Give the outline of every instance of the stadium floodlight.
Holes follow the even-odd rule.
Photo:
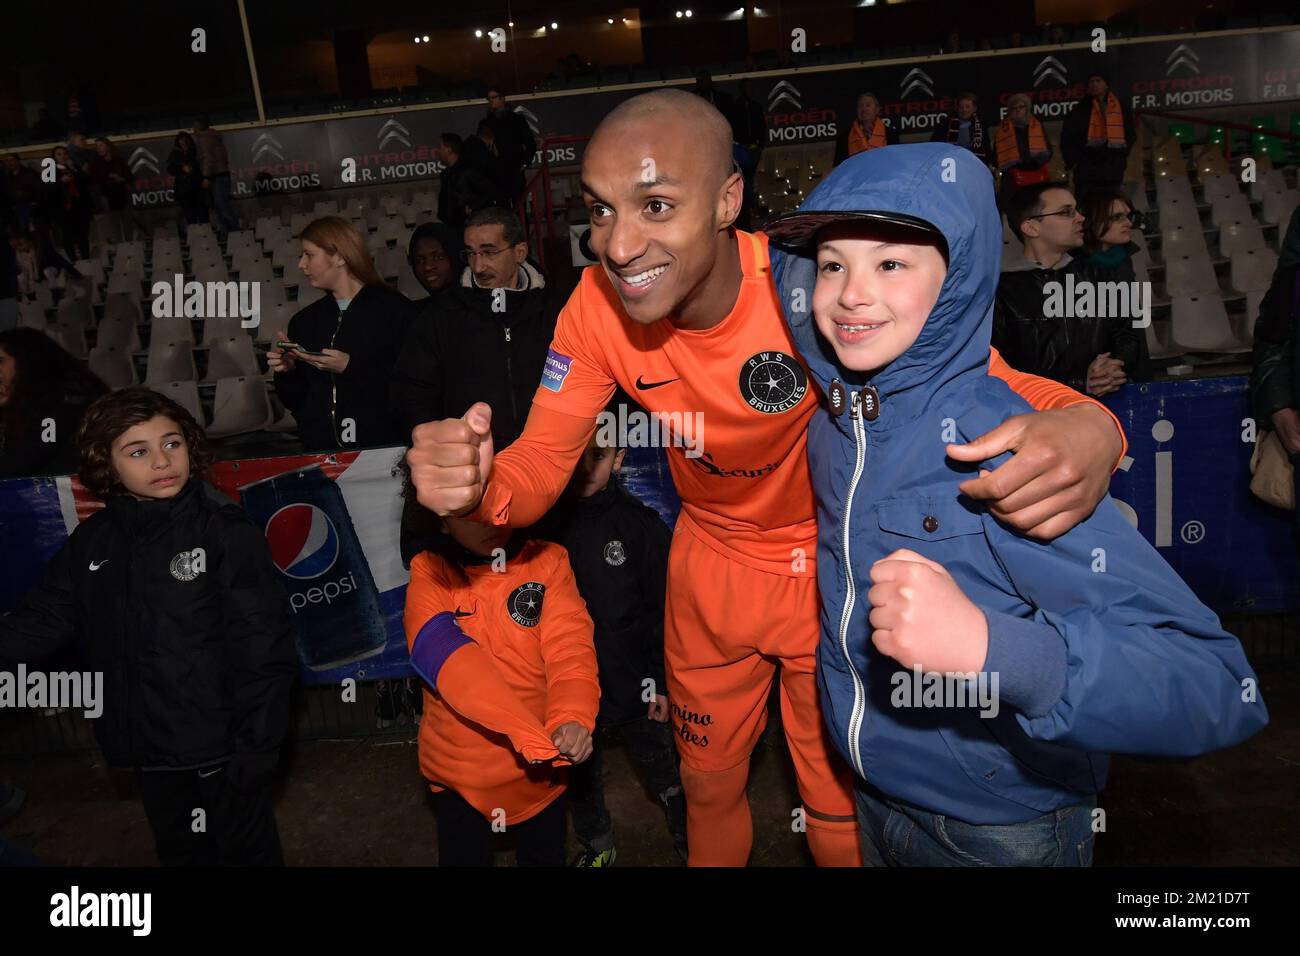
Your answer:
[[[422,41],[421,40],[419,36],[415,36],[417,37],[414,37],[414,43],[418,44]]]
[[[693,11],[690,9],[686,9],[685,12],[685,16],[688,18],[692,17]]]
[[[679,19],[683,17],[683,12],[679,10],[675,12],[676,18],[680,18]]]
[[[554,22],[550,23],[550,28],[553,30],[558,29],[558,23]]]
[[[430,39],[428,35],[424,35],[423,38],[423,42],[428,43],[430,42]]]
[[[481,29],[477,29],[476,28],[475,33],[476,38],[481,38],[482,36],[482,31]]]

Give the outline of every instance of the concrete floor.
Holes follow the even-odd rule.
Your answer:
[[[1098,840],[1095,865],[1298,865],[1300,857],[1300,663],[1293,659],[1255,662],[1273,721],[1260,735],[1237,748],[1189,762],[1115,759],[1110,782],[1099,803],[1106,811],[1106,831]],[[433,816],[417,766],[415,742],[389,739],[299,742],[277,800],[277,815],[288,865],[425,866],[437,863]],[[156,865],[151,835],[140,805],[132,796],[130,776],[106,771],[95,754],[0,760],[0,775],[28,791],[27,805],[0,833],[32,849],[45,862],[77,866]],[[791,831],[791,812],[799,806],[776,712],[755,756],[749,791],[756,830],[751,866],[810,866],[803,836]],[[680,866],[658,806],[639,786],[621,745],[613,744],[606,755],[607,799],[617,827],[618,866]],[[497,862],[507,866],[513,856],[503,847]]]

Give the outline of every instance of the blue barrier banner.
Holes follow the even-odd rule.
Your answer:
[[[1127,386],[1103,400],[1123,423],[1129,442],[1128,457],[1111,482],[1111,493],[1130,520],[1207,605],[1221,614],[1237,611],[1290,609],[1300,604],[1300,574],[1293,514],[1266,505],[1249,493],[1249,462],[1254,448],[1255,428],[1250,416],[1246,377],[1236,376]]]

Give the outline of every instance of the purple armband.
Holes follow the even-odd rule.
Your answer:
[[[453,652],[472,641],[461,629],[452,613],[448,611],[435,615],[420,629],[413,643],[410,656],[411,664],[419,676],[433,689],[437,690],[437,678],[442,667]]]

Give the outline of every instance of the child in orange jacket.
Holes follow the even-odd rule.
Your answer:
[[[591,621],[577,589],[565,549],[552,543],[526,540],[507,529],[452,518],[443,523],[448,536],[434,551],[424,551],[412,561],[404,621],[413,667],[425,682],[425,703],[419,736],[419,764],[434,793],[440,866],[486,866],[492,864],[492,834],[508,828],[517,835],[517,864],[565,866],[567,766],[589,758],[600,695]]]

